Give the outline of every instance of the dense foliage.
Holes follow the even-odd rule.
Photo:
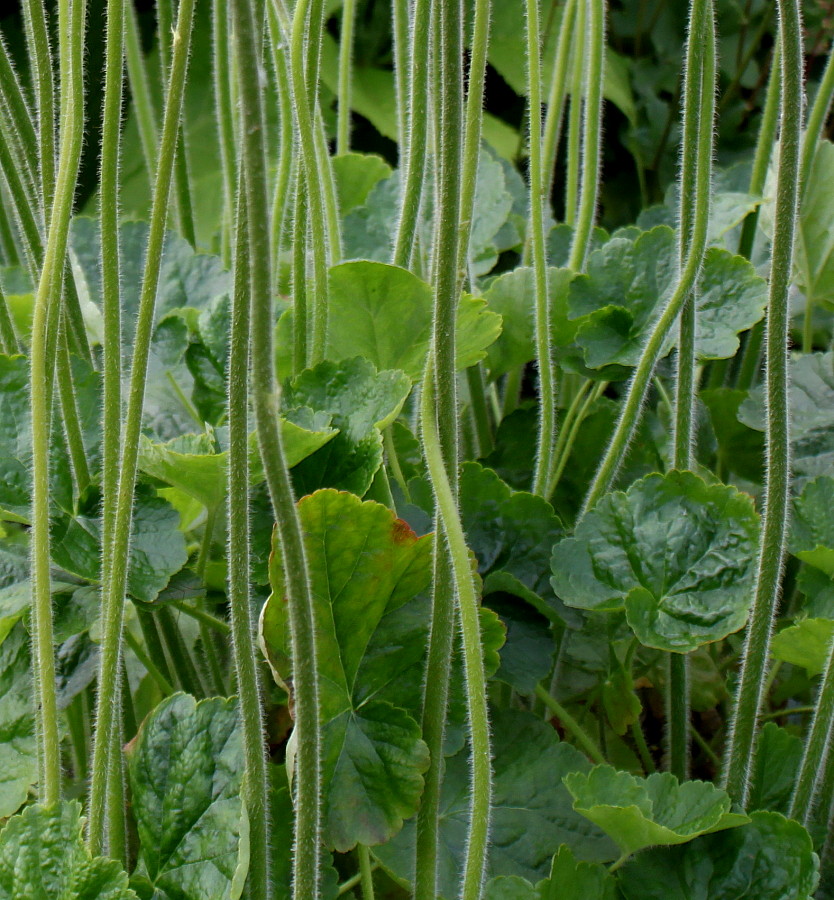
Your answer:
[[[22,0],[0,23],[0,898],[233,899],[598,900],[824,900],[834,896],[834,426],[834,151],[827,126],[834,89],[834,6],[819,0],[182,0]]]

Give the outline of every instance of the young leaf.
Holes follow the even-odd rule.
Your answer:
[[[608,494],[583,518],[574,535],[555,546],[551,562],[553,589],[567,605],[590,610],[625,610],[629,624],[644,645],[675,652],[687,652],[739,630],[745,623],[750,602],[758,537],[758,520],[751,499],[728,485],[709,485],[691,472],[672,471],[665,475],[653,474],[633,484],[628,491]]]
[[[819,862],[808,834],[800,824],[773,812],[752,812],[749,824],[717,835],[704,836],[682,846],[651,849],[640,854],[623,867],[619,877],[619,888],[625,900],[738,900],[741,896],[760,900],[811,900],[817,885]]]
[[[486,884],[484,892],[484,900],[540,900],[540,894],[530,882],[517,876],[499,876],[492,879]]]
[[[82,835],[83,823],[79,802],[62,802],[52,807],[33,805],[8,821],[0,832],[0,900],[100,900],[138,900],[136,894],[128,888],[128,877],[117,861],[101,857],[91,858],[85,847]]]
[[[373,364],[364,358],[356,357],[338,363],[323,361],[313,368],[305,370],[285,386],[283,402],[286,411],[305,406],[315,413],[326,413],[331,416],[332,426],[339,429],[339,433],[319,450],[294,467],[293,476],[298,493],[307,494],[321,487],[332,487],[351,491],[361,496],[367,491],[382,460],[382,439],[379,432],[393,422],[411,390],[411,383],[403,371],[376,371]]]
[[[805,354],[791,360],[789,406],[791,418],[791,459],[794,482],[801,486],[807,480],[823,475],[830,475],[834,462],[834,352]],[[764,390],[760,387],[752,390],[749,397],[739,408],[739,421],[759,431],[765,430]]]
[[[403,820],[416,812],[429,757],[413,716],[389,700],[404,688],[396,683],[409,668],[417,668],[425,649],[425,619],[415,621],[410,601],[427,589],[431,578],[431,536],[419,538],[386,507],[341,491],[321,490],[298,502],[311,576],[322,670],[318,673],[323,734],[323,757],[325,792],[324,843],[344,852],[360,842],[372,846],[389,839],[401,828]],[[270,572],[273,591],[261,615],[261,644],[277,678],[287,684],[291,677],[287,615],[281,554],[274,552]],[[403,616],[412,618],[410,630],[391,626]]]
[[[617,893],[615,880],[601,864],[577,860],[570,847],[563,845],[553,859],[550,878],[538,884],[538,897],[542,900],[615,900]]]
[[[804,667],[810,676],[818,675],[824,670],[829,653],[831,642],[834,637],[834,620],[823,618],[809,618],[783,629],[773,636],[771,643],[771,655],[778,660]]]
[[[646,335],[662,300],[672,288],[677,276],[677,246],[673,230],[661,225],[637,236],[616,236],[591,255],[587,273],[572,281],[568,301],[570,318],[578,320],[577,344],[584,349],[586,365],[594,369],[613,364],[630,367],[636,365]],[[739,345],[737,336],[761,319],[766,302],[766,284],[748,261],[714,247],[707,253],[696,291],[699,324],[696,347],[701,360],[728,358],[734,355]],[[672,349],[677,338],[670,336],[665,353]]]
[[[738,827],[750,821],[747,816],[731,813],[731,801],[726,793],[705,782],[693,781],[681,783],[670,773],[656,773],[641,779],[608,766],[597,766],[588,773],[571,773],[563,780],[574,799],[574,808],[600,827],[618,844],[623,856],[628,856],[648,846],[681,844],[705,833]]]
[[[400,369],[414,382],[422,376],[431,336],[432,306],[432,288],[409,271],[379,262],[356,260],[332,267],[329,274],[329,328],[326,354],[329,359],[338,361],[360,355],[375,365],[379,370]],[[472,365],[482,359],[487,348],[496,340],[501,329],[501,318],[489,310],[483,300],[465,296],[460,301],[457,325],[457,366],[462,369]]]
[[[240,723],[235,700],[213,698],[197,702],[186,694],[176,694],[163,701],[145,721],[128,751],[128,769],[141,850],[135,880],[157,892],[153,895],[180,900],[202,900],[209,895],[239,900],[248,864],[248,820],[240,798],[243,765]]]
[[[0,643],[0,817],[12,816],[26,800],[30,789],[38,779],[34,715],[31,700],[32,689],[29,639],[22,625],[18,623]]]
[[[577,749],[558,740],[552,728],[525,711],[514,710],[496,710],[493,715],[494,791],[489,876],[518,876],[533,884],[550,875],[550,861],[561,845],[566,844],[584,860],[607,861],[617,856],[615,847],[596,826],[590,824],[572,809],[570,796],[562,783],[564,775],[589,771],[590,763]],[[468,754],[465,750],[447,759],[441,805],[438,898],[453,900],[458,896],[459,863],[464,851],[469,804]],[[414,823],[409,821],[395,839],[373,851],[378,860],[400,880],[411,882],[413,878]]]
[[[188,557],[184,536],[179,529],[179,515],[168,502],[157,496],[146,485],[137,489],[133,515],[133,527],[128,578],[128,593],[140,600],[151,602],[168,583],[170,577],[184,566]],[[92,582],[98,582],[100,575],[101,522],[99,517],[82,514],[74,517],[64,516],[53,519],[51,531],[53,561],[69,573]]]
[[[751,782],[748,806],[749,810],[768,810],[786,814],[796,785],[796,779],[803,753],[803,743],[801,738],[789,732],[772,722],[768,722],[761,730],[756,751],[755,766]]]
[[[801,496],[794,500],[789,549],[792,554],[804,562],[834,578],[834,479],[827,476],[821,476],[807,483],[803,489]]]
[[[460,481],[460,513],[470,546],[478,559],[479,572],[484,579],[484,594],[501,591],[523,598],[550,619],[558,616],[558,607],[547,577],[549,548],[565,533],[562,524],[547,501],[530,493],[511,490],[493,471],[475,463],[466,463],[462,466]]]
[[[379,155],[355,153],[351,152],[334,157],[332,163],[336,184],[340,212],[344,216],[354,208],[364,205],[371,189],[379,182],[393,174],[391,168]]]

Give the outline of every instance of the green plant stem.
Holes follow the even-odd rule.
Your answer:
[[[383,440],[386,459],[394,479],[402,492],[407,503],[411,503],[411,499],[409,489],[401,467],[393,437],[392,427],[388,427],[383,432]]]
[[[222,243],[224,260],[227,265],[231,265],[230,240],[230,224],[235,210],[235,193],[238,182],[237,161],[237,148],[234,107],[230,77],[231,66],[228,4],[223,0],[213,0],[212,21],[213,55],[212,79],[224,191],[223,239]],[[270,42],[275,46],[276,39],[273,35]]]
[[[235,258],[248,260],[249,277],[252,392],[259,445],[267,483],[278,526],[279,540],[284,566],[291,635],[295,700],[295,728],[299,750],[296,762],[296,811],[293,864],[293,895],[297,900],[318,899],[321,807],[320,762],[321,744],[317,680],[318,665],[313,605],[303,536],[281,442],[272,340],[273,321],[267,192],[262,107],[257,63],[259,45],[253,0],[236,0],[232,5],[237,69],[239,75],[242,143],[241,152],[247,227],[240,235]],[[315,177],[315,152],[312,121],[304,80],[304,30],[309,3],[302,0],[296,5],[291,55],[294,97],[310,191],[317,198],[311,216],[322,213],[320,183]],[[326,251],[321,221],[313,224],[315,264],[325,263],[323,275],[326,280]],[[326,328],[326,307],[323,330],[314,331],[314,357],[322,352]],[[236,352],[243,353],[242,343]]]
[[[135,606],[136,614],[142,633],[148,658],[170,686],[174,681],[161,639],[160,634],[154,614],[140,606]],[[130,643],[129,636],[126,641]]]
[[[601,751],[573,716],[546,690],[541,685],[537,685],[535,691],[535,697],[539,700],[558,718],[560,722],[576,741],[579,746],[592,761],[603,765],[606,761]]]
[[[65,331],[58,340],[57,353],[57,380],[61,404],[64,430],[77,496],[81,495],[91,483],[90,473],[76,402],[71,366]]]
[[[479,459],[486,456],[493,450],[493,440],[492,429],[485,391],[484,374],[480,365],[477,364],[466,369],[466,374],[470,397],[470,408],[474,421],[477,440]]]
[[[428,119],[428,75],[431,57],[429,52],[433,4],[431,0],[414,0],[411,34],[408,86],[408,136],[400,168],[404,175],[401,190],[401,209],[394,246],[392,261],[396,265],[409,269],[415,253],[417,227],[425,177],[429,134]]]
[[[20,172],[25,171],[26,182],[34,189],[39,183],[35,168],[39,159],[38,139],[25,97],[5,42],[0,35],[0,111],[7,126],[4,130],[4,134],[8,134],[7,140],[14,145],[14,153]],[[40,200],[40,189],[35,193]]]
[[[545,496],[547,500],[553,497],[566,467],[582,425],[591,407],[603,395],[608,383],[603,381],[590,390],[591,383],[587,381],[582,390],[578,391],[567,411],[565,418],[554,453],[554,473]],[[581,399],[581,406],[577,405]]]
[[[631,734],[638,752],[644,771],[648,775],[654,773],[656,768],[650,752],[642,725],[638,719],[630,727]]]
[[[470,245],[481,141],[486,70],[490,27],[490,0],[475,0],[473,28],[470,44],[470,54],[465,112],[463,158],[463,166],[460,173],[461,203],[458,254],[458,275],[461,282],[465,279],[469,266]],[[481,431],[483,423],[478,425],[479,439],[482,439]]]
[[[53,201],[56,177],[55,100],[54,67],[50,43],[45,6],[43,0],[26,0],[23,6],[25,27],[29,52],[28,56],[33,69],[37,112],[41,197],[45,226],[48,227]]]
[[[83,139],[84,123],[83,97],[84,93],[83,60],[85,4],[80,0],[71,11],[67,0],[59,4],[59,29],[62,66],[62,95],[68,97],[61,129],[61,145],[57,180],[42,269],[35,296],[30,354],[32,429],[32,504],[31,561],[34,665],[37,670],[36,687],[36,720],[42,766],[41,801],[48,804],[58,802],[61,790],[60,749],[56,695],[50,571],[49,502],[50,408],[52,360],[47,357],[48,340],[47,329],[52,303],[58,302],[75,187]]]
[[[360,868],[360,874],[363,900],[374,900],[375,896],[373,877],[373,869],[371,863],[368,847],[360,843],[357,847],[357,852]]]
[[[4,292],[0,286],[0,348],[5,355],[12,355],[19,352],[19,344],[13,321]]]
[[[806,181],[810,173],[817,147],[819,141],[834,98],[834,44],[832,44],[821,82],[808,116],[804,133],[801,168],[803,185]]]
[[[394,70],[397,107],[398,135],[398,153],[401,159],[407,155],[408,132],[409,127],[408,92],[408,59],[410,20],[410,0],[392,0],[392,27]]]
[[[121,144],[121,116],[123,93],[125,0],[107,0],[105,85],[102,121],[100,182],[99,194],[103,321],[104,327],[103,353],[104,357],[102,435],[102,578],[101,603],[107,595],[112,565],[111,554],[117,503],[120,462],[122,395],[121,386],[122,364],[119,235],[119,168]]]
[[[429,360],[421,398],[421,420],[426,461],[436,501],[439,520],[447,540],[452,564],[454,589],[461,630],[471,748],[471,793],[470,818],[460,897],[464,900],[480,900],[486,870],[492,790],[491,753],[485,677],[479,615],[479,604],[469,560],[469,553],[458,512],[456,497],[451,485],[443,456],[437,418],[439,411],[435,401],[434,360]]]
[[[120,662],[123,613],[139,440],[154,316],[178,131],[186,78],[195,0],[181,0],[179,10],[158,160],[157,176],[154,188],[146,260],[141,289],[128,394],[128,405],[122,436],[122,455],[113,532],[111,576],[103,606],[100,687],[108,701],[98,703],[96,740],[94,748],[89,807],[88,845],[94,854],[100,853],[103,841],[108,755],[116,713],[107,693],[116,689]]]
[[[124,636],[126,644],[132,651],[164,696],[168,696],[175,691],[169,680],[157,666],[142,646],[140,641],[131,633],[129,629],[125,629]]]
[[[687,89],[685,101],[689,116],[694,115],[699,125],[696,155],[697,175],[693,183],[695,198],[692,213],[692,229],[688,253],[674,289],[647,340],[630,383],[614,433],[585,498],[580,518],[610,489],[639,423],[643,403],[658,359],[668,334],[696,283],[706,249],[711,190],[715,68],[714,22],[711,5],[705,23],[709,28],[709,36],[703,35],[703,62],[698,72],[687,71]]]
[[[580,186],[579,205],[568,265],[573,271],[583,271],[589,251],[599,192],[604,72],[606,0],[592,0],[589,4],[590,11],[584,49],[585,63],[583,74],[582,172]]]
[[[344,0],[342,8],[340,37],[339,44],[339,66],[338,87],[337,154],[341,155],[350,152],[351,89],[352,85],[353,41],[356,11],[356,0]]]
[[[271,250],[272,257],[274,289],[277,293],[280,258],[283,248],[284,226],[293,204],[293,192],[290,187],[293,170],[294,128],[287,54],[279,21],[273,5],[268,3],[267,10],[273,65],[278,96],[280,121],[278,169],[276,178],[272,211]]]
[[[194,220],[186,150],[186,138],[184,126],[180,121],[178,128],[178,137],[174,162],[174,194],[176,203],[177,223],[179,232],[193,248],[196,244]],[[158,24],[157,35],[161,68],[161,77],[163,92],[167,91],[168,78],[171,67],[173,20],[172,0],[157,0],[156,5]]]
[[[232,627],[232,647],[244,732],[245,800],[253,828],[261,833],[254,837],[254,854],[250,862],[249,884],[252,897],[265,900],[269,895],[269,827],[268,782],[261,694],[254,623],[252,619],[250,581],[249,452],[248,440],[250,315],[250,262],[247,256],[248,243],[248,224],[244,193],[242,189],[238,196],[234,261],[234,286],[229,368],[229,407],[228,576],[228,590]]]
[[[743,807],[747,798],[757,736],[757,722],[766,674],[772,624],[779,598],[788,522],[790,487],[790,453],[788,397],[789,381],[787,348],[789,320],[788,295],[792,274],[793,248],[799,199],[803,77],[803,56],[799,6],[797,0],[779,0],[782,42],[781,131],[766,339],[766,472],[763,519],[754,598],[739,678],[724,777],[725,786],[731,797]]]
[[[205,697],[208,693],[198,671],[191,653],[180,631],[176,620],[169,607],[165,606],[158,610],[156,617],[160,636],[173,672],[175,682],[179,689],[191,694],[198,699]]]
[[[313,0],[298,0],[293,17],[290,50],[290,66],[293,103],[300,155],[305,181],[312,254],[311,329],[307,363],[312,366],[324,357],[328,316],[327,289],[328,247],[325,204],[325,188],[322,181],[317,152],[316,127],[313,116],[314,105],[308,96],[306,64],[308,50],[307,33]]]
[[[705,84],[702,74],[705,64],[706,42],[714,41],[713,9],[710,0],[692,0],[690,11],[686,55],[686,76],[681,167],[678,254],[681,267],[685,265],[692,241],[695,224],[698,183],[698,150],[701,133],[701,124],[696,113],[700,107],[700,91],[714,89],[710,83]],[[676,358],[676,388],[674,413],[673,466],[679,470],[691,469],[696,396],[696,309],[694,295],[691,291],[683,304],[680,317],[678,347]],[[690,713],[688,661],[686,655],[671,653],[668,657],[668,683],[666,695],[666,715],[669,770],[681,782],[689,777],[689,727]]]
[[[541,44],[538,0],[526,0],[529,113],[529,150],[530,230],[534,279],[535,332],[539,401],[538,433],[536,457],[532,492],[543,497],[553,476],[554,454],[557,425],[556,368],[551,337],[551,301],[548,290],[547,265],[544,224],[546,180],[542,166],[541,97]]]
[[[125,5],[125,44],[128,79],[133,107],[135,114],[149,181],[152,185],[156,177],[158,134],[157,116],[150,90],[146,63],[142,50],[136,13],[132,0]]]
[[[788,816],[808,826],[812,818],[815,802],[820,797],[821,775],[820,761],[825,759],[829,750],[834,722],[834,640],[829,646],[826,664],[816,700],[816,709],[806,738],[803,756],[796,778],[796,782],[789,809]],[[823,802],[830,799],[822,795]]]
[[[566,0],[563,10],[551,83],[544,126],[543,151],[543,168],[546,180],[545,196],[550,196],[553,189],[556,163],[564,118],[564,111],[567,93],[567,76],[571,53],[571,42],[575,38],[574,25],[577,14],[577,0]]]
[[[121,717],[113,731],[108,770],[107,803],[106,813],[108,826],[107,835],[107,856],[116,860],[126,867],[128,862],[127,840],[127,817],[125,803],[124,760],[122,750],[124,743],[124,729]],[[130,698],[128,681],[123,667],[119,693],[121,697]]]
[[[73,773],[76,779],[83,782],[87,776],[88,754],[88,739],[86,723],[83,707],[83,693],[75,696],[66,710],[67,721],[72,751],[72,757]]]
[[[567,152],[565,190],[565,222],[574,227],[578,211],[578,189],[580,178],[581,135],[582,117],[582,88],[584,68],[584,60],[582,50],[582,44],[587,25],[587,2],[578,2],[575,20],[572,60],[570,98],[568,121]]]
[[[296,187],[294,220],[293,225],[292,258],[293,339],[293,374],[299,374],[309,363],[308,293],[307,262],[308,232],[307,216],[308,212],[306,184],[299,179]]]

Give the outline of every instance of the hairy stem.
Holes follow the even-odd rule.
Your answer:
[[[782,44],[781,134],[766,336],[766,473],[762,530],[755,592],[739,678],[724,777],[725,786],[732,799],[744,806],[747,799],[757,736],[757,719],[763,695],[773,620],[779,599],[788,523],[790,486],[790,463],[788,342],[789,312],[788,294],[791,281],[794,239],[799,200],[802,120],[803,68],[801,22],[798,0],[779,0]]]

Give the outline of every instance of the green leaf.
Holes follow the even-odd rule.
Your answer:
[[[359,842],[373,846],[389,839],[401,829],[403,820],[416,812],[429,757],[418,724],[407,711],[389,701],[404,690],[397,682],[411,668],[418,666],[425,649],[425,612],[416,617],[411,601],[427,589],[431,579],[431,536],[419,538],[385,506],[342,492],[323,490],[301,500],[298,505],[308,557],[317,626],[321,720],[323,729],[324,839],[327,846],[346,852]],[[290,677],[289,633],[284,595],[284,577],[280,552],[273,553],[270,576],[273,592],[263,610],[261,621],[262,645],[277,677],[286,684]],[[410,631],[395,623],[404,616],[411,618]]]
[[[796,785],[797,775],[803,752],[803,742],[801,738],[789,732],[772,722],[768,722],[761,730],[757,744],[747,806],[748,810],[769,810],[787,814]]]
[[[563,845],[553,859],[550,878],[538,885],[538,897],[542,900],[615,900],[618,896],[614,879],[601,864],[578,860],[569,846]]]
[[[37,783],[38,776],[34,713],[32,701],[32,678],[30,664],[29,638],[22,624],[17,624],[0,644],[0,819],[13,815],[27,799],[30,788]]]
[[[834,620],[823,618],[809,618],[783,629],[773,636],[771,643],[771,655],[776,659],[805,668],[810,676],[820,675],[825,668],[834,635]]]
[[[626,610],[627,620],[642,644],[664,650],[687,653],[704,644],[721,639],[745,626],[750,601],[758,542],[758,518],[750,498],[723,484],[708,485],[691,472],[672,471],[665,475],[653,474],[633,484],[627,491],[608,494],[582,520],[573,536],[555,546],[551,562],[553,589],[567,605],[589,610]]]
[[[743,897],[758,900],[811,900],[817,884],[819,863],[809,836],[801,825],[774,812],[752,812],[749,824],[718,835],[705,836],[682,846],[648,850],[631,860],[619,874],[619,887],[625,900],[738,900]]]
[[[494,594],[487,598],[488,606],[499,615],[506,630],[506,638],[500,654],[500,666],[495,675],[496,679],[510,685],[521,694],[532,695],[536,687],[551,671],[555,647],[549,621],[530,606],[514,597]]]
[[[834,578],[834,478],[822,476],[805,484],[800,497],[794,499],[789,548],[791,553],[804,562]]]
[[[129,595],[150,603],[168,583],[170,577],[184,566],[188,557],[184,536],[179,529],[179,515],[168,502],[157,496],[146,486],[139,486],[134,501],[133,522],[127,587]],[[101,524],[99,516],[82,514],[75,517],[65,516],[54,519],[51,524],[52,556],[55,563],[67,572],[91,582],[98,582],[100,578],[100,558]]]
[[[270,788],[270,813],[271,819],[270,842],[271,847],[270,880],[274,900],[292,900],[292,880],[294,809],[285,766],[269,764]],[[321,900],[335,900],[338,896],[338,874],[332,865],[329,854],[321,854],[322,869],[320,886]]]
[[[579,751],[558,739],[552,728],[529,713],[518,710],[495,710],[492,715],[494,792],[488,877],[515,876],[534,883],[550,875],[550,858],[565,843],[584,860],[607,861],[616,855],[615,847],[598,828],[572,810],[570,797],[561,779],[570,772],[586,772],[591,766]],[[464,856],[469,811],[471,782],[467,749],[447,759],[442,791],[438,867],[438,896],[444,900],[454,900],[458,895],[460,861]],[[405,882],[413,881],[414,851],[414,822],[408,822],[401,833],[389,843],[374,849],[374,854],[386,869]]]
[[[295,466],[292,474],[299,494],[306,494],[322,487],[333,487],[351,491],[361,496],[368,490],[374,475],[382,461],[382,440],[380,431],[392,423],[399,413],[411,389],[411,381],[402,371],[376,371],[372,363],[360,356],[339,362],[323,361],[313,368],[305,370],[285,385],[282,402],[287,410],[297,407],[309,408],[315,413],[328,413],[332,418],[332,424],[340,432],[320,449]]]
[[[764,441],[762,433],[750,428],[738,420],[739,407],[747,398],[748,392],[729,388],[717,388],[700,391],[699,397],[707,408],[718,445],[718,461],[725,469],[755,483],[761,483],[763,479]]]
[[[137,900],[136,894],[128,888],[128,877],[116,861],[101,857],[91,858],[84,844],[80,803],[74,801],[60,803],[54,806],[32,805],[8,821],[0,832],[0,899],[5,900],[131,900]]]
[[[536,357],[535,342],[535,330],[534,277],[533,270],[528,267],[520,267],[499,276],[491,282],[484,296],[490,310],[502,316],[502,332],[487,351],[487,366],[492,380],[513,369],[531,361]],[[565,295],[574,273],[567,269],[548,268],[548,294],[553,300],[554,308],[558,309],[556,299]],[[562,338],[560,344],[572,341],[576,328],[557,322],[555,326],[567,331],[567,336]]]
[[[821,475],[829,475],[834,469],[834,352],[805,354],[791,359],[789,406],[791,417],[791,456],[794,481],[799,488],[808,480]],[[749,398],[739,407],[739,421],[759,431],[765,431],[765,420],[763,387],[752,389]]]
[[[185,239],[170,230],[165,238],[154,322],[159,323],[172,310],[188,307],[200,310],[207,309],[215,298],[231,294],[232,282],[219,257],[194,251]],[[119,229],[120,244],[122,327],[125,353],[132,346],[143,275],[149,225],[145,222],[124,222]],[[97,220],[80,216],[71,223],[70,246],[77,282],[83,300],[101,308],[101,273],[100,226]]]
[[[0,354],[0,517],[28,524],[30,514],[32,449],[31,444],[30,375],[28,358],[22,355],[8,356]],[[100,378],[84,361],[72,359],[72,363],[82,435],[94,476],[96,471],[100,430],[99,422],[101,406]],[[53,506],[70,513],[73,509],[73,485],[62,425],[57,418],[53,425],[50,465],[50,501]]]
[[[228,449],[219,450],[228,444],[228,429],[223,427],[200,434],[184,434],[165,443],[152,441],[144,435],[140,436],[139,467],[142,472],[177,488],[210,509],[215,508],[225,499],[227,484]],[[315,414],[310,410],[295,410],[280,418],[281,433],[286,463],[290,469],[333,439],[338,432],[327,425],[331,417],[324,413]],[[249,437],[250,453],[250,479],[253,484],[260,482],[264,477],[257,440],[254,433]]]
[[[798,274],[797,285],[808,298],[825,304],[829,309],[834,308],[834,213],[831,202],[831,186],[834,179],[834,144],[826,140],[818,142],[805,186],[798,224],[795,265]]]
[[[678,271],[678,249],[674,232],[666,226],[659,226],[636,236],[616,236],[590,255],[587,274],[578,276],[571,284],[568,301],[569,317],[577,321],[576,343],[583,349],[587,366],[594,370],[613,365],[631,367],[636,365],[650,328],[659,314],[662,302],[675,287]],[[767,298],[766,282],[757,274],[749,261],[715,247],[707,252],[695,292],[699,324],[695,347],[700,360],[731,358],[739,348],[738,334],[748,329],[762,318]],[[676,344],[676,334],[671,334],[663,352],[668,353]]]
[[[144,722],[128,753],[130,785],[141,848],[137,874],[147,879],[156,891],[154,898],[177,900],[204,900],[207,896],[239,899],[248,862],[248,821],[240,796],[243,769],[242,736],[235,699],[211,698],[198,702],[186,694],[176,694],[164,700]]]
[[[621,736],[625,734],[629,726],[639,721],[642,706],[635,692],[633,679],[631,673],[622,668],[618,668],[606,678],[601,687],[603,705],[609,722],[614,733]]]
[[[562,524],[548,502],[527,492],[513,491],[493,471],[475,463],[466,463],[462,467],[460,481],[460,512],[469,543],[478,560],[479,572],[484,579],[484,594],[500,590],[521,597],[551,619],[558,616],[558,607],[548,580],[548,556],[553,543],[565,533]]]
[[[484,900],[539,900],[540,895],[530,882],[517,876],[500,876],[490,880],[486,885],[484,891]]]
[[[393,171],[383,158],[374,154],[347,153],[333,157],[332,163],[336,184],[340,211],[343,216],[355,208],[364,205],[371,190],[377,183],[389,177]]]
[[[624,857],[653,845],[673,845],[687,842],[700,835],[743,825],[749,821],[746,816],[732,813],[729,795],[709,783],[697,781],[680,782],[670,773],[654,773],[644,780],[606,765],[599,765],[587,773],[571,773],[563,780],[574,800],[574,808],[600,827],[617,843]]]
[[[380,262],[358,260],[335,265],[329,272],[329,328],[326,354],[328,358],[337,361],[360,355],[380,369],[400,369],[414,381],[421,379],[431,337],[433,303],[431,287],[407,270]],[[474,364],[484,357],[486,350],[497,338],[501,327],[501,318],[489,310],[483,300],[464,296],[460,302],[457,323],[457,366],[461,369]]]

